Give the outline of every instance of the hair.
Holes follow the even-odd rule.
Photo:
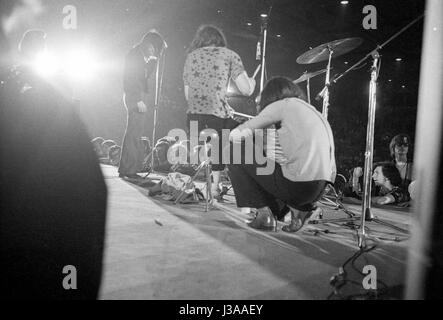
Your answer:
[[[224,34],[221,29],[213,25],[201,25],[197,30],[195,35],[188,49],[187,53],[190,53],[196,49],[208,46],[223,47],[227,47],[227,43],[226,38]]]
[[[306,101],[306,97],[304,93],[299,86],[293,83],[289,78],[283,77],[272,77],[266,84],[261,94],[259,105],[260,107],[260,111],[270,104],[277,101],[287,98],[294,97],[299,98]]]
[[[95,138],[91,140],[92,145],[93,144],[97,144],[101,145],[104,141],[104,138],[100,137],[95,137]]]
[[[117,144],[116,143],[114,140],[106,140],[102,142],[102,146],[107,146],[109,148]]]
[[[45,45],[46,41],[46,34],[43,30],[35,29],[30,29],[25,32],[22,37],[19,43],[18,48],[19,52],[23,55],[26,55],[33,54],[40,49],[43,49]]]
[[[381,167],[383,175],[390,181],[393,186],[401,186],[402,182],[402,179],[399,172],[397,168],[394,163],[388,162],[382,162],[374,164],[374,169],[378,167]]]
[[[390,155],[393,160],[395,160],[395,146],[401,143],[407,142],[407,143],[410,147],[410,137],[406,134],[402,134],[404,133],[400,134],[399,134],[393,137],[389,145]],[[409,154],[411,154],[410,150],[408,150],[408,157],[409,159]]]
[[[163,38],[157,30],[153,29],[151,29],[145,34],[144,34],[140,43],[140,44],[144,44],[149,43],[153,45],[155,49],[156,54],[158,55],[162,50],[165,46],[165,42],[164,42]]]

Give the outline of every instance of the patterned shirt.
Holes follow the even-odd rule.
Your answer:
[[[228,84],[230,78],[235,79],[244,71],[244,66],[238,54],[228,48],[222,47],[204,47],[195,50],[189,53],[185,62],[183,77],[184,85],[189,87],[188,96],[188,108],[187,113],[213,115],[222,118],[229,118],[234,110],[228,104],[226,95]]]

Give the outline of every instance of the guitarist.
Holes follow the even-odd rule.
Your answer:
[[[158,32],[151,30],[144,35],[141,41],[132,48],[126,56],[125,60],[123,85],[124,89],[124,95],[123,99],[127,112],[127,124],[122,145],[122,151],[119,168],[119,177],[124,178],[136,179],[140,177],[136,174],[142,169],[144,156],[144,146],[142,138],[145,126],[147,107],[143,99],[148,92],[148,79],[155,71],[158,58],[164,48],[165,43],[162,37]]]

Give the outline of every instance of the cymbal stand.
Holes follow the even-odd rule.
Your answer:
[[[307,95],[308,103],[311,104],[310,89],[310,80],[308,77],[307,82]]]
[[[326,120],[328,117],[328,109],[330,104],[329,101],[330,96],[329,96],[330,76],[331,63],[333,51],[329,45],[328,47],[329,55],[326,73],[325,85],[323,95],[323,106],[322,113]]]

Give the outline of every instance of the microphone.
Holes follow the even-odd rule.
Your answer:
[[[261,29],[261,34],[263,34],[264,30],[267,29],[268,25],[269,17],[269,15],[265,13],[264,13],[260,15]]]

